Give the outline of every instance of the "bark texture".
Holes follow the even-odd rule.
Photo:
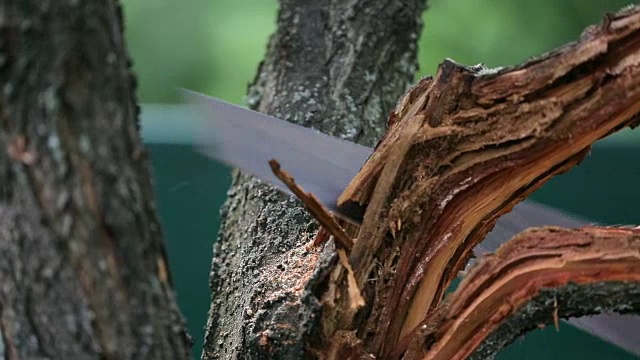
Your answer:
[[[271,39],[266,57],[249,92],[248,103],[259,111],[339,137],[371,146],[384,134],[388,111],[411,83],[416,69],[416,42],[421,30],[421,13],[425,6],[425,0],[315,1],[281,0],[278,18],[278,29]],[[253,178],[236,173],[222,214],[223,222],[212,265],[211,284],[213,299],[208,321],[203,359],[246,359],[257,358],[298,359],[306,356],[306,341],[313,339],[320,316],[320,305],[316,293],[318,283],[336,260],[335,256],[305,247],[318,227],[296,200]]]
[[[123,40],[123,23],[120,5],[114,0],[80,1],[2,0],[0,4],[0,226],[0,344],[5,359],[187,359],[190,355],[190,340],[175,301],[163,248],[161,230],[154,207],[147,160],[137,129],[136,85]]]
[[[637,254],[637,230],[597,229],[542,233],[546,243],[530,233],[503,252],[511,255],[486,268],[496,272],[486,281],[478,271],[453,299],[451,309],[443,301],[444,291],[467,262],[472,250],[492,228],[498,218],[553,176],[564,172],[584,159],[592,143],[626,126],[637,127],[640,99],[638,81],[640,10],[631,6],[586,29],[578,41],[514,68],[488,69],[481,66],[467,67],[446,60],[433,78],[425,78],[407,93],[389,116],[390,128],[370,158],[339,199],[338,206],[362,206],[365,215],[359,229],[348,228],[338,248],[341,259],[337,262],[330,245],[322,252],[304,246],[316,227],[293,200],[254,180],[237,174],[224,213],[225,221],[216,249],[212,274],[213,300],[203,358],[281,358],[366,359],[373,358],[438,359],[492,356],[515,336],[550,318],[587,315],[604,311],[637,312],[640,306],[637,300],[640,263]],[[278,29],[248,100],[263,112],[364,144],[382,134],[370,119],[383,123],[382,110],[406,83],[390,77],[409,78],[406,59],[415,55],[413,44],[421,3],[405,14],[408,4],[393,9],[404,16],[387,25],[383,22],[390,6],[369,1],[344,4],[282,2]],[[330,232],[340,227],[319,206],[273,161],[274,172],[300,197]],[[536,266],[511,266],[511,262],[530,255]],[[348,261],[346,254],[357,231],[357,237]],[[591,302],[576,307],[577,298]],[[483,306],[474,305],[480,293]],[[558,257],[568,268],[557,267]],[[364,307],[355,299],[364,297]],[[508,336],[504,326],[515,331]],[[530,272],[518,278],[519,271]]]

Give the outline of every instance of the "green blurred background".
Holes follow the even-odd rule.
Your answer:
[[[178,144],[173,137],[180,129],[180,116],[173,106],[148,104],[174,104],[180,101],[176,87],[185,87],[240,104],[265,50],[269,36],[275,28],[277,5],[276,0],[199,0],[175,1],[164,0],[144,1],[125,0],[126,37],[140,85],[138,94],[143,106],[143,134],[152,158],[158,206],[163,223],[179,302],[195,341],[193,357],[199,359],[210,296],[208,285],[212,244],[217,236],[219,219],[218,210],[224,200],[230,177],[228,168],[211,162],[195,153],[188,145]],[[614,11],[630,3],[618,0],[433,0],[424,16],[425,28],[420,44],[420,75],[432,74],[443,58],[448,57],[465,64],[485,63],[489,67],[512,65],[576,39],[585,26],[599,22],[605,12]],[[535,200],[571,211],[597,221],[613,224],[640,223],[640,217],[634,205],[640,200],[640,164],[640,131],[627,131],[598,144],[588,159],[568,174],[553,180],[533,196]],[[498,359],[637,359],[635,357],[562,323],[560,332],[550,329],[536,331],[511,345]]]

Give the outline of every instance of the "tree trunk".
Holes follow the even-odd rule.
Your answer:
[[[135,97],[135,80],[124,44],[121,8],[116,1],[67,1],[5,0],[0,2],[0,103],[2,128],[0,134],[0,183],[0,345],[5,359],[38,358],[75,359],[187,359],[190,355],[190,340],[175,301],[165,257],[161,230],[154,207],[147,158],[137,130],[138,110]]]
[[[384,132],[388,112],[413,81],[416,68],[417,40],[421,30],[421,15],[425,5],[424,0],[319,1],[281,0],[278,21],[278,30],[271,39],[266,57],[253,84],[249,89],[248,103],[259,111],[339,137],[370,146],[375,144]],[[235,173],[228,200],[223,209],[221,232],[215,247],[211,279],[213,298],[207,326],[203,359],[246,359],[251,358],[296,359],[305,357],[306,340],[314,337],[320,315],[320,304],[315,292],[322,274],[330,269],[336,258],[314,249],[306,250],[304,246],[318,227],[297,201],[255,178]]]

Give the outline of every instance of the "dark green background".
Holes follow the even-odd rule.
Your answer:
[[[268,37],[275,27],[276,0],[204,0],[174,1],[165,0],[143,1],[125,0],[126,32],[129,47],[140,82],[139,98],[145,103],[174,103],[178,101],[176,87],[186,87],[241,104],[247,85],[264,53]],[[449,57],[466,64],[485,63],[490,67],[515,64],[577,38],[585,26],[599,21],[604,13],[627,5],[628,1],[580,0],[435,0],[425,15],[425,31],[420,43],[421,75],[430,74],[444,57]],[[145,136],[153,162],[157,200],[163,224],[179,302],[195,341],[194,358],[199,358],[210,295],[208,285],[212,245],[218,230],[218,210],[224,200],[229,181],[229,169],[209,161],[192,151],[189,146],[173,144],[172,133],[154,112],[143,110]],[[553,180],[534,195],[534,199],[610,224],[640,224],[640,216],[635,205],[640,199],[640,162],[640,131],[623,133],[598,145],[584,163],[569,173]],[[536,331],[509,347],[498,359],[636,359],[630,355],[563,323],[560,332],[551,329]]]

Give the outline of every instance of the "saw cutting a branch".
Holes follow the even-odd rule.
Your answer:
[[[340,358],[339,353],[376,354],[382,359],[463,358],[481,355],[487,336],[519,316],[517,310],[549,289],[556,289],[552,313],[543,323],[576,313],[568,303],[577,295],[570,285],[589,286],[605,283],[626,299],[637,299],[640,263],[636,229],[597,227],[573,229],[558,235],[559,227],[579,228],[589,222],[524,199],[551,178],[569,170],[584,158],[594,142],[625,127],[637,127],[640,110],[639,50],[640,12],[632,9],[607,17],[602,24],[587,29],[580,40],[513,69],[490,70],[481,66],[465,67],[447,59],[432,78],[423,78],[403,96],[389,116],[389,128],[374,150],[196,93],[185,92],[206,122],[197,142],[201,151],[213,158],[239,168],[298,196],[318,221],[336,238],[341,260],[326,279],[328,291],[321,295],[325,310],[322,321],[330,325],[325,342],[315,346],[324,359]],[[570,321],[575,325],[640,355],[640,321],[632,316],[624,319],[603,316]],[[446,302],[444,293],[474,253],[490,274],[472,270],[463,287]],[[620,312],[640,306],[636,300],[611,309]],[[521,234],[516,242],[503,243],[530,227],[548,227]],[[596,303],[603,300],[587,290],[585,297]],[[481,256],[502,246],[494,258]],[[512,266],[525,257],[531,266]],[[347,289],[350,296],[342,296],[334,289]],[[354,225],[345,232],[340,225]],[[584,316],[598,311],[585,311]]]
[[[269,160],[276,159],[308,193],[312,194],[338,217],[352,223],[361,224],[364,211],[361,206],[338,206],[338,199],[348,185],[372,154],[373,150],[360,145],[328,136],[311,129],[299,126],[256,112],[249,110],[197,93],[185,92],[189,100],[196,104],[206,119],[208,128],[212,129],[217,138],[213,141],[206,135],[197,140],[200,150],[210,157],[241,169],[275,185],[285,191],[290,191],[289,187],[277,179],[269,165]],[[507,240],[530,227],[545,226],[579,227],[589,224],[587,220],[526,200],[498,219],[492,231],[474,251],[478,255],[494,251]],[[596,317],[569,320],[571,324],[640,355],[640,331],[640,319],[633,317],[621,317],[617,315],[604,315]]]

